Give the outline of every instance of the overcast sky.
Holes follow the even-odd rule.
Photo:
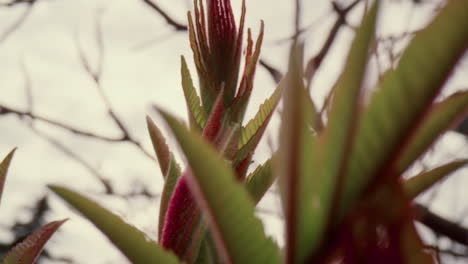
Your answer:
[[[156,104],[185,119],[186,113],[179,73],[181,55],[186,56],[194,78],[195,73],[186,32],[176,32],[159,16],[139,0],[98,1],[94,0],[42,0],[35,4],[27,20],[0,45],[0,104],[20,110],[28,110],[27,84],[31,89],[34,113],[97,134],[109,137],[119,137],[119,130],[109,116],[92,79],[84,69],[79,55],[81,50],[93,69],[97,68],[99,57],[96,41],[95,27],[98,16],[101,25],[103,45],[101,86],[115,112],[137,141],[141,142],[146,150],[152,154],[149,138],[146,131],[145,115],[149,114],[161,125],[161,121],[150,109],[150,104]],[[47,191],[46,184],[58,183],[89,194],[155,239],[159,199],[133,198],[127,201],[97,194],[103,191],[103,187],[89,171],[31,130],[27,122],[12,115],[0,116],[0,157],[17,145],[18,149],[12,165],[2,202],[0,240],[7,241],[12,238],[7,229],[17,219],[28,219],[28,206]],[[110,143],[75,135],[65,130],[39,122],[34,122],[37,129],[61,142],[94,167],[102,175],[111,181],[118,192],[124,194],[144,185],[155,195],[162,190],[162,180],[158,165],[134,146],[127,143]],[[76,263],[127,263],[124,259],[91,224],[69,210],[62,200],[52,196],[51,205],[54,210],[49,219],[71,218],[51,240],[50,247],[55,256],[72,256]],[[266,26],[262,58],[281,70],[285,70],[289,42],[283,40],[292,34],[292,1],[268,0],[247,1],[247,23],[256,37],[261,18]],[[417,29],[426,24],[432,13],[435,4],[413,6],[410,1],[389,1],[383,6],[378,35],[383,37]],[[322,44],[336,18],[328,1],[303,1],[303,25],[308,28],[305,35],[307,59],[314,55]],[[430,207],[448,218],[468,224],[466,203],[468,196],[465,190],[468,170],[464,169],[444,183]],[[342,29],[334,46],[313,83],[312,93],[319,106],[339,72],[353,32],[350,27]],[[467,141],[462,137],[449,132],[436,146],[425,162],[431,166],[443,163],[455,157],[468,157]],[[247,118],[251,117],[260,103],[274,90],[275,84],[265,70],[259,66],[257,73],[255,87]],[[186,11],[191,8],[191,1],[156,0],[178,22],[186,24]],[[468,67],[465,61],[456,71],[444,94],[468,88],[467,79]],[[23,6],[0,9],[0,32],[4,32],[25,11]],[[281,243],[282,226],[277,216],[270,213],[259,213],[265,221],[267,232]],[[260,206],[264,210],[277,210],[278,200],[270,194]],[[265,140],[258,150],[257,163],[265,160],[271,152]],[[350,25],[357,25],[362,15],[363,7],[358,7],[349,16]],[[273,139],[279,121],[275,116],[269,132]],[[239,14],[240,0],[232,0],[233,9]],[[370,72],[376,74],[376,62],[369,64]],[[381,63],[385,66],[388,61],[383,54]],[[404,41],[398,44],[400,49],[406,45]],[[431,195],[426,195],[423,200],[431,199]],[[171,139],[171,146],[177,146]]]

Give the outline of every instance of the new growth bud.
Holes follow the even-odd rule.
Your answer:
[[[232,83],[233,79],[237,79],[237,72],[233,72],[233,67],[235,62],[236,52],[236,41],[237,35],[235,22],[230,2],[230,0],[208,0],[208,23],[209,45],[211,53],[211,65],[212,75],[216,91],[219,91],[223,83],[227,86],[229,97],[233,97],[235,88]]]
[[[223,101],[225,106],[228,107],[234,99],[236,93],[242,45],[243,27],[243,23],[245,9],[243,8],[242,16],[240,20],[240,28],[237,29],[236,24],[231,6],[230,0],[207,0],[207,15],[205,12],[202,0],[195,0],[195,18],[193,23],[189,13],[189,26],[191,41],[191,46],[194,53],[194,57],[200,79],[200,86],[202,101],[208,115],[216,98],[222,87],[224,88],[224,96]]]

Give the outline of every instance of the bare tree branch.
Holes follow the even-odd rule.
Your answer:
[[[185,31],[187,30],[187,26],[175,21],[174,19],[170,17],[167,13],[160,8],[158,4],[157,4],[151,0],[141,0],[146,4],[153,10],[163,17],[165,21],[177,31]]]
[[[283,77],[283,74],[277,69],[273,66],[265,61],[264,59],[260,59],[259,61],[260,65],[264,67],[269,73],[273,80],[278,84]]]
[[[84,131],[66,124],[37,115],[29,111],[23,111],[19,110],[0,104],[0,115],[11,114],[16,115],[21,118],[26,117],[43,122],[56,127],[67,130],[72,133],[79,135],[93,138],[105,141],[114,142],[124,141],[125,139],[121,137],[117,138],[113,138],[95,134],[90,132]]]
[[[17,31],[30,15],[36,0],[18,0],[2,5],[5,6],[10,7],[15,5],[18,4],[26,3],[27,5],[25,9],[19,18],[4,31],[2,35],[0,35],[0,43],[2,43],[6,41],[15,31]]]
[[[41,137],[47,141],[56,148],[61,151],[69,157],[75,161],[84,168],[100,182],[103,186],[106,194],[113,194],[114,192],[113,188],[108,180],[105,179],[96,169],[83,159],[80,157],[69,148],[67,147],[59,141],[52,137],[40,131],[33,126],[31,126],[31,130],[37,135]]]
[[[419,221],[423,224],[429,228],[438,235],[442,235],[454,241],[463,245],[468,246],[468,229],[459,225],[459,224],[449,221],[436,214],[432,212],[426,207],[420,204],[415,204],[414,207],[416,213]]]
[[[84,168],[95,178],[101,183],[104,188],[104,194],[108,196],[113,196],[125,199],[139,196],[143,196],[149,198],[155,198],[160,196],[160,194],[153,194],[146,189],[139,190],[133,191],[127,194],[121,194],[116,192],[112,185],[110,181],[103,176],[100,172],[85,160],[78,155],[74,152],[68,147],[59,141],[33,127],[31,127],[34,133],[41,137],[47,141],[56,148],[64,153],[64,154]]]
[[[106,179],[98,172],[99,171],[73,151],[73,150],[54,138],[39,130],[34,126],[34,122],[39,120],[33,113],[33,106],[32,85],[30,76],[23,57],[21,64],[24,77],[24,86],[27,108],[27,112],[14,111],[19,115],[27,113],[29,117],[35,117],[37,118],[31,118],[29,125],[30,129],[37,135],[44,139],[88,171],[93,176],[104,186],[104,194],[127,198],[137,196],[144,196],[151,198],[159,196],[159,194],[154,195],[145,189],[127,194],[123,195],[116,193],[109,180]],[[90,65],[86,59],[84,53],[80,52],[80,56],[82,60],[83,67],[90,73],[97,84],[100,84],[100,78],[102,71],[102,51],[103,53],[102,34],[101,29],[97,25],[96,30],[96,39],[98,43],[99,55],[100,56],[97,69],[93,72]],[[70,130],[70,128],[58,122],[53,122],[53,124],[61,126],[63,128]],[[107,98],[102,93],[102,99],[108,104]],[[122,141],[129,140],[129,136],[126,139],[122,138]],[[115,116],[117,122],[121,122]]]
[[[129,142],[140,150],[144,155],[153,160],[155,159],[148,151],[143,148],[142,144],[133,138],[121,119],[118,117],[113,108],[101,85],[101,78],[103,70],[104,56],[104,48],[102,27],[101,24],[102,12],[97,14],[95,25],[95,38],[98,51],[98,57],[97,62],[98,64],[95,70],[93,70],[89,61],[86,57],[84,52],[79,43],[78,37],[76,35],[76,44],[83,69],[91,78],[94,82],[99,95],[105,106],[109,115],[121,132],[122,134],[120,141]]]
[[[295,0],[295,6],[294,25],[294,41],[298,41],[297,40],[301,32],[301,0]]]
[[[461,134],[466,136],[467,138],[468,136],[468,117],[466,117],[455,129],[455,131]]]
[[[26,101],[27,107],[28,105],[27,111],[31,113],[33,108],[34,103],[33,102],[32,85],[31,80],[26,64],[24,57],[23,57],[21,61],[21,66],[24,78],[24,85],[25,89]]]
[[[346,17],[348,13],[356,7],[360,0],[356,0],[345,8],[340,7],[338,3],[333,0],[332,5],[334,11],[338,16],[337,20],[329,32],[328,36],[325,42],[319,52],[312,58],[308,62],[305,70],[305,74],[307,82],[307,87],[310,87],[311,80],[313,76],[316,71],[320,66],[322,62],[328,53],[338,34],[338,33],[342,26],[347,24]]]
[[[332,2],[333,11],[337,13],[338,17],[335,23],[330,31],[328,36],[325,42],[319,52],[312,58],[308,62],[306,66],[305,72],[307,83],[307,87],[310,87],[311,80],[315,72],[319,67],[331,48],[331,47],[335,40],[341,27],[347,24],[346,19],[347,14],[356,7],[360,0],[356,0],[345,8],[340,7],[337,2]],[[282,73],[263,59],[260,60],[260,65],[266,69],[270,74],[274,81],[278,83],[282,77]],[[295,32],[293,36],[286,39],[292,39],[296,39],[304,30],[300,28],[300,3],[296,0]]]
[[[0,3],[0,7],[10,7],[22,4],[33,4],[31,3],[36,2],[36,0],[15,0],[8,2],[4,3]]]

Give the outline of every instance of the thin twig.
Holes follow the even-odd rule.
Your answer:
[[[185,31],[187,30],[187,26],[175,21],[174,19],[170,17],[167,13],[160,8],[158,4],[157,4],[151,0],[141,0],[146,4],[153,10],[163,17],[165,21],[177,31]]]
[[[82,136],[84,136],[110,142],[117,142],[125,140],[121,137],[117,138],[113,138],[105,136],[95,134],[91,132],[84,131],[64,123],[59,122],[33,113],[29,111],[23,111],[12,108],[5,105],[0,104],[0,115],[8,114],[12,114],[16,115],[21,118],[27,117],[35,120],[40,121],[59,128],[67,130],[72,133]]]
[[[295,6],[294,25],[294,42],[296,42],[299,37],[300,33],[302,32],[301,27],[301,0],[296,0],[295,2]]]
[[[283,78],[283,74],[277,69],[270,64],[265,61],[264,59],[260,59],[259,62],[259,64],[265,68],[269,73],[272,78],[275,82],[275,83],[279,83],[282,78]]]
[[[78,155],[73,150],[54,138],[42,132],[37,129],[31,124],[30,129],[37,135],[41,137],[50,143],[54,147],[62,152],[67,156],[89,172],[97,181],[101,183],[104,188],[104,195],[109,196],[113,196],[121,198],[126,199],[139,196],[143,196],[149,198],[156,198],[160,196],[160,194],[154,194],[150,193],[147,189],[143,189],[139,191],[133,191],[127,194],[120,194],[116,192],[112,185],[110,181],[105,178],[100,172],[89,163]]]
[[[334,43],[339,31],[343,25],[347,25],[346,17],[348,13],[356,7],[360,0],[356,0],[345,8],[340,7],[337,2],[332,2],[332,7],[334,11],[338,16],[336,21],[332,28],[329,32],[328,36],[325,42],[319,52],[312,58],[308,62],[305,70],[305,74],[307,82],[307,87],[311,88],[310,87],[311,81],[313,76],[330,50],[333,43]]]
[[[27,111],[31,113],[34,106],[33,100],[32,87],[31,79],[26,64],[24,57],[23,58],[21,61],[21,68],[23,73],[24,79],[25,94],[26,96]]]
[[[415,204],[414,209],[420,222],[429,228],[438,235],[442,235],[454,241],[463,245],[468,246],[468,229],[458,224],[448,220],[432,212],[426,207],[420,204]]]
[[[35,0],[15,0],[5,3],[0,3],[0,7],[11,7],[22,4],[33,4],[31,3],[37,1]]]
[[[41,137],[47,141],[57,149],[61,151],[80,165],[84,168],[102,184],[105,190],[105,194],[113,194],[114,191],[109,181],[104,178],[96,169],[66,146],[59,141],[52,137],[42,132],[35,128],[36,127],[31,126],[31,130],[37,135]]]
[[[47,141],[56,148],[61,151],[67,156],[71,159],[76,162],[85,169],[96,179],[101,183],[104,188],[104,195],[109,196],[113,196],[121,198],[126,199],[139,196],[143,196],[149,198],[156,198],[160,196],[160,194],[154,194],[150,193],[147,189],[143,189],[139,191],[133,191],[129,193],[125,194],[120,194],[116,192],[112,185],[110,181],[106,179],[99,171],[86,161],[61,142],[31,126],[31,130],[37,135],[41,137]]]
[[[93,70],[89,61],[86,56],[84,51],[79,43],[78,35],[76,38],[76,44],[83,69],[91,78],[94,82],[97,90],[101,99],[105,106],[110,117],[114,122],[121,132],[122,134],[120,141],[127,142],[133,145],[139,149],[144,155],[153,160],[155,159],[148,151],[143,148],[142,144],[133,138],[121,119],[117,115],[112,106],[102,87],[101,83],[101,79],[103,71],[104,57],[104,48],[102,27],[101,24],[102,12],[97,15],[95,23],[95,38],[98,51],[98,58],[97,62],[98,64],[95,70]]]
[[[2,35],[0,35],[0,43],[2,43],[6,41],[15,31],[17,31],[30,15],[35,2],[35,0],[27,2],[24,2],[28,4],[27,5],[26,8],[19,18],[4,31]],[[12,6],[12,4],[10,5],[5,5],[8,6]]]
[[[307,87],[310,87],[311,80],[316,70],[320,67],[322,62],[330,50],[330,49],[336,38],[340,28],[346,24],[346,17],[349,12],[356,7],[360,0],[356,0],[345,8],[340,8],[336,2],[332,2],[332,6],[334,11],[338,14],[337,20],[330,31],[328,36],[325,42],[319,52],[312,58],[308,62],[306,67],[305,72],[307,83]],[[261,66],[265,68],[269,73],[275,82],[278,83],[281,79],[283,75],[282,73],[263,59],[262,58],[259,62]],[[304,30],[300,28],[300,23],[295,26],[296,31],[292,37],[287,38],[288,40],[297,38]],[[296,2],[296,12],[299,12],[300,4],[298,6]],[[299,21],[296,17],[295,23],[299,23]]]

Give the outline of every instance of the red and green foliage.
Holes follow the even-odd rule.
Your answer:
[[[150,240],[144,234],[115,215],[82,195],[63,187],[51,186],[52,190],[96,225],[132,263],[261,263],[434,263],[433,257],[426,251],[415,227],[412,199],[437,181],[466,164],[467,160],[455,161],[405,180],[402,176],[442,134],[468,111],[468,92],[459,92],[439,102],[435,102],[447,80],[468,47],[468,0],[450,0],[429,25],[414,36],[395,67],[389,70],[375,88],[368,102],[364,101],[363,85],[379,12],[379,0],[369,7],[355,36],[341,74],[334,87],[325,117],[319,116],[308,91],[305,87],[301,43],[292,44],[288,72],[271,96],[259,108],[253,119],[246,122],[244,116],[254,85],[254,77],[263,37],[263,22],[255,44],[249,29],[243,70],[241,66],[244,24],[246,10],[244,0],[238,28],[235,21],[229,0],[208,0],[205,6],[201,0],[195,0],[195,14],[188,13],[190,43],[199,79],[199,91],[195,87],[185,59],[181,60],[182,85],[188,110],[189,128],[161,109],[155,108],[166,122],[187,160],[187,167],[182,170],[158,127],[148,118],[148,128],[165,182],[161,200],[157,241]],[[283,249],[265,234],[262,223],[255,214],[255,207],[276,179],[279,184],[285,223],[285,244]],[[247,174],[256,148],[281,97],[283,102],[278,151],[270,159]],[[45,227],[44,232],[51,234],[63,222],[57,222]],[[16,252],[39,252],[35,249],[23,250],[26,244],[17,247]],[[44,241],[33,235],[30,241]],[[7,166],[2,164],[2,175]]]

